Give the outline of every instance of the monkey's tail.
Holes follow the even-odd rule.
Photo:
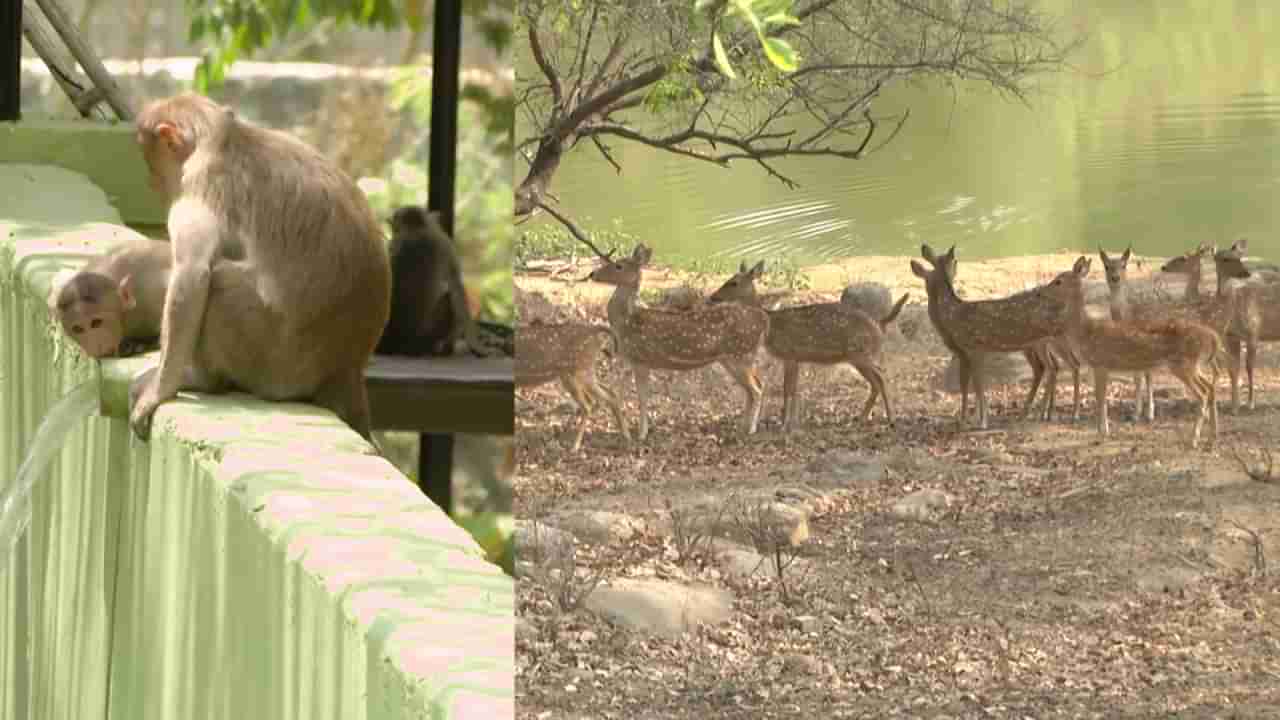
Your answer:
[[[880,325],[883,330],[897,318],[909,297],[909,293],[905,293],[897,302],[886,316],[880,320]]]

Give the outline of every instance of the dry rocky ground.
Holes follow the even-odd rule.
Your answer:
[[[924,291],[903,258],[863,258],[813,271],[813,290],[783,298],[784,304],[836,298],[845,283],[872,280],[914,297],[889,334],[885,364],[899,422],[889,429],[878,407],[867,423],[855,421],[868,386],[851,369],[805,367],[801,381],[807,412],[802,428],[786,436],[779,432],[781,366],[765,360],[766,403],[759,434],[743,438],[737,431],[742,395],[723,372],[656,373],[651,438],[628,449],[603,409],[592,421],[581,453],[569,454],[563,444],[575,407],[556,384],[517,394],[519,468],[516,485],[518,567],[517,688],[520,718],[1250,718],[1280,717],[1280,488],[1258,465],[1262,450],[1280,447],[1280,347],[1263,347],[1258,409],[1234,415],[1221,379],[1222,430],[1215,450],[1188,451],[1191,407],[1170,375],[1157,375],[1158,418],[1153,426],[1133,423],[1129,379],[1112,382],[1112,438],[1096,437],[1090,373],[1083,373],[1086,397],[1081,420],[1023,421],[1018,416],[1028,384],[1022,360],[1000,364],[1007,382],[989,393],[995,421],[989,431],[956,431],[957,398],[942,380],[949,358],[924,313]],[[574,317],[603,323],[608,288],[562,280],[587,274],[584,266],[558,275],[517,275],[522,317]],[[996,296],[1034,285],[1071,266],[1072,255],[960,264],[960,290],[968,298]],[[603,381],[622,391],[630,417],[636,418],[634,388],[619,361],[610,358],[599,366]],[[690,278],[658,269],[646,273],[646,287],[680,288]],[[1070,376],[1059,384],[1058,407],[1070,404]],[[1096,267],[1091,297],[1102,303],[1106,292]],[[697,278],[707,293],[723,278]],[[1252,458],[1251,476],[1235,458]],[[1150,283],[1150,262],[1137,279]]]

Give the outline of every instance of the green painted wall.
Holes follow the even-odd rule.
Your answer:
[[[0,720],[126,718],[324,719],[501,718],[514,715],[514,602],[512,581],[483,559],[480,549],[412,484],[329,412],[304,404],[272,404],[239,394],[216,397],[183,397],[159,409],[151,443],[134,440],[122,418],[89,417],[73,431],[49,477],[37,487],[31,528],[9,573],[0,576]],[[130,376],[154,359],[90,362],[56,332],[43,301],[52,275],[130,233],[85,179],[59,169],[0,165],[0,203],[22,182],[38,190],[24,207],[0,207],[0,485],[10,482],[40,421],[55,400],[84,380],[100,377],[108,410],[118,412]],[[64,225],[51,224],[49,208],[59,209]]]
[[[132,124],[82,121],[48,120],[16,123],[0,123],[0,164],[26,164],[55,166],[90,177],[96,187],[80,185],[77,190],[102,193],[127,225],[164,225],[165,209],[161,198],[148,185],[145,163],[136,143]],[[52,207],[68,212],[65,223],[102,218],[88,208],[72,209],[66,197]],[[33,219],[33,215],[0,212],[0,218]],[[49,187],[47,197],[57,199],[56,187]],[[0,207],[6,203],[0,194]]]

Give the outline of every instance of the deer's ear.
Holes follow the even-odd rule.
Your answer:
[[[1121,256],[1121,261],[1126,264],[1127,264],[1131,256],[1131,246],[1128,246],[1124,252]]]
[[[761,259],[751,270],[751,274],[758,278],[763,274],[764,270],[765,261]]]
[[[920,263],[915,260],[911,260],[910,264],[913,274],[927,281],[930,274]]]
[[[738,272],[741,273],[746,273],[748,269],[745,261],[741,261],[740,266]]]

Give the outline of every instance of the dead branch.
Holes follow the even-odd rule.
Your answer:
[[[539,202],[537,207],[544,210],[568,229],[571,234],[577,239],[588,246],[594,253],[606,262],[610,262],[616,249],[611,249],[608,254],[603,253],[596,247],[582,230],[570,219],[546,203]]]

